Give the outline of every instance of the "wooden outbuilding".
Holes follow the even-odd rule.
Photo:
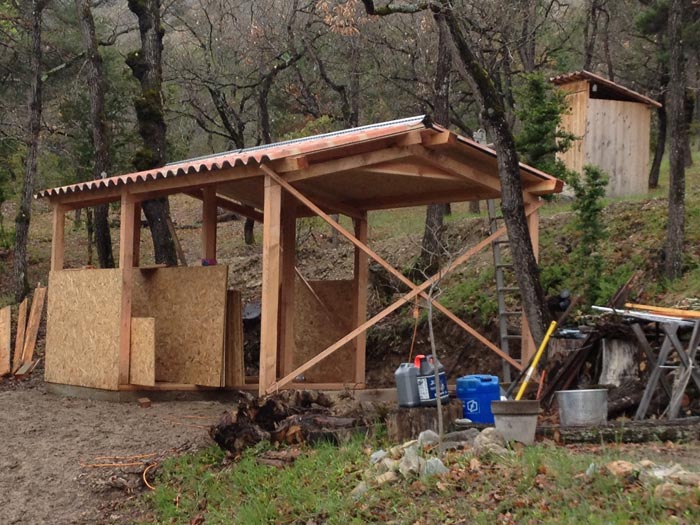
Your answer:
[[[550,81],[565,92],[570,111],[562,116],[562,129],[573,134],[578,138],[567,152],[558,155],[569,169],[581,173],[585,165],[596,165],[610,176],[606,194],[609,198],[645,194],[648,188],[650,142],[651,110],[661,106],[657,101],[602,77],[584,70],[553,77]]]
[[[458,255],[441,273],[416,286],[368,246],[368,211],[439,203],[500,198],[496,153],[421,116],[169,164],[161,168],[46,190],[36,196],[50,200],[54,218],[50,276],[45,370],[46,382],[115,391],[161,389],[236,388],[257,389],[261,395],[283,388],[363,388],[365,384],[365,330],[419,296],[425,299],[428,287],[505,233],[504,227]],[[259,377],[246,377],[243,368],[241,295],[228,287],[228,268],[217,264],[217,206],[263,223],[262,306]],[[140,266],[140,205],[144,200],[180,192],[202,200],[201,266],[179,267]],[[64,222],[68,210],[116,201],[121,203],[119,269],[64,269]],[[347,281],[307,281],[295,267],[297,218],[318,215],[354,245],[354,277]],[[384,310],[367,320],[368,259],[373,259],[407,287],[409,291]],[[520,172],[533,243],[537,247],[539,196],[561,191],[562,181],[522,164]],[[434,299],[433,306],[519,370],[523,366]],[[353,231],[348,231],[330,216],[341,213],[352,220]]]

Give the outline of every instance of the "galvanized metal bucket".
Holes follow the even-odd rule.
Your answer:
[[[588,389],[586,390],[569,390],[556,392],[559,409],[560,423],[563,426],[579,426],[598,425],[606,422],[608,409],[607,397],[608,391],[605,389]]]

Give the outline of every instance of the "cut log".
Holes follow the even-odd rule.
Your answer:
[[[676,420],[656,420],[612,422],[596,427],[562,427],[554,425],[543,425],[537,428],[537,436],[552,439],[558,443],[566,444],[581,443],[643,443],[652,441],[661,442],[669,441],[676,442],[688,442],[700,439],[700,417],[693,417]]]
[[[418,407],[412,408],[396,407],[387,415],[387,430],[390,441],[395,442],[403,442],[417,438],[420,433],[425,430],[429,430],[438,431],[437,412],[437,407]],[[455,400],[449,400],[451,401],[443,404],[443,412],[444,428],[447,429],[453,426],[455,420],[463,417],[462,405],[461,401]]]
[[[609,339],[602,339],[602,369],[598,383],[602,385],[609,385],[620,386],[621,382],[628,378],[637,376],[637,371],[636,346],[633,340]]]

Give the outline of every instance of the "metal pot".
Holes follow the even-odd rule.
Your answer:
[[[569,390],[556,392],[559,409],[560,422],[562,426],[575,426],[598,425],[606,422],[608,410],[607,403],[607,397],[608,391],[605,389],[589,389],[585,390]]]

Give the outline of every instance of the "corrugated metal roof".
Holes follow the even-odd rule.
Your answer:
[[[659,102],[610,80],[585,70],[582,70],[560,75],[550,78],[550,81],[556,85],[565,85],[570,83],[584,80],[590,82],[599,84],[625,98],[626,99],[650,105],[656,107],[662,107]]]
[[[414,131],[430,130],[436,133],[445,132],[445,128],[432,122],[428,116],[417,116],[298,139],[200,157],[168,164],[160,168],[80,183],[44,190],[36,194],[35,198],[56,197],[60,202],[60,197],[85,193],[85,201],[99,199],[103,191],[123,186],[146,183],[157,180],[195,174],[204,178],[208,172],[240,167],[256,167],[261,164],[305,155],[314,156],[322,155],[333,158],[334,150],[353,146],[370,145],[375,142],[404,136]],[[488,158],[496,159],[495,151],[468,138],[453,134],[458,144],[473,154],[478,152]],[[553,177],[527,165],[521,164],[521,171],[542,180],[553,180]],[[337,155],[338,159],[347,153],[341,152]]]
[[[425,129],[433,126],[428,116],[423,115],[401,119],[277,143],[230,151],[167,164],[160,168],[96,180],[73,184],[41,191],[36,194],[35,198],[51,197],[110,188],[137,183],[190,174],[201,173],[243,166],[257,166],[262,163],[302,154],[316,152],[340,146],[402,134],[418,129]]]

